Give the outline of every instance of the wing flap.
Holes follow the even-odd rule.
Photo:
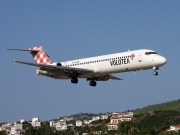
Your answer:
[[[109,79],[118,80],[124,80],[121,78],[119,78],[112,75],[109,75]]]

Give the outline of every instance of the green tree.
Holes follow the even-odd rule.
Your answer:
[[[131,127],[129,131],[129,134],[134,135],[138,135],[139,131],[139,129],[134,127]]]
[[[40,129],[40,131],[41,135],[55,135],[55,134],[52,129],[49,125],[49,122],[44,122],[46,123],[43,123],[39,129]]]
[[[124,133],[124,130],[125,126],[124,122],[119,122],[118,125],[118,131],[119,135],[120,133]]]
[[[101,130],[103,134],[107,131],[105,130],[107,130],[105,121],[104,120],[101,124]]]
[[[150,128],[145,128],[147,129],[141,129],[139,134],[142,135],[158,135],[159,132],[154,129]]]
[[[7,135],[6,132],[7,131],[0,131],[0,135]]]
[[[25,135],[33,135],[35,131],[34,127],[32,127],[31,123],[25,122],[23,124],[23,129],[26,131],[22,134]]]

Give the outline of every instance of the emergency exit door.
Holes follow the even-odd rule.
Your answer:
[[[142,62],[142,55],[140,54],[139,53],[138,62]]]

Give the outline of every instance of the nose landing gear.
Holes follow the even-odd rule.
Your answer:
[[[159,70],[159,68],[157,67],[153,67],[154,70],[153,75],[157,76],[158,74],[157,70]]]
[[[157,76],[159,74],[157,73],[159,72],[155,71],[154,70],[153,75]]]

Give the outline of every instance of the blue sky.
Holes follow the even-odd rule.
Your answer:
[[[85,1],[81,0],[77,1],[60,1],[56,0],[52,1],[32,1],[8,1],[2,0],[0,3],[0,47],[1,61],[0,80],[1,84],[0,95],[0,122],[15,122],[24,117],[28,121],[37,116],[43,121],[82,112],[94,113],[120,111],[139,108],[149,105],[179,99],[180,91],[180,87],[179,83],[180,77],[179,73],[180,27],[180,1],[176,0],[172,1],[163,0],[155,1],[145,1],[141,0],[135,1],[116,0],[112,1],[107,0],[91,1]],[[52,61],[63,61],[93,56],[113,53],[137,49],[152,49],[167,58],[167,64],[160,69],[157,77],[153,76],[153,70],[142,71],[134,73],[132,72],[128,73],[116,74],[116,76],[124,79],[124,81],[116,81],[110,80],[106,82],[98,82],[97,87],[90,87],[86,80],[80,79],[77,85],[71,84],[70,80],[57,80],[45,77],[35,75],[36,67],[12,63],[11,60],[19,60],[33,62],[31,55],[26,52],[5,51],[6,48],[18,48],[27,49],[41,44]]]

